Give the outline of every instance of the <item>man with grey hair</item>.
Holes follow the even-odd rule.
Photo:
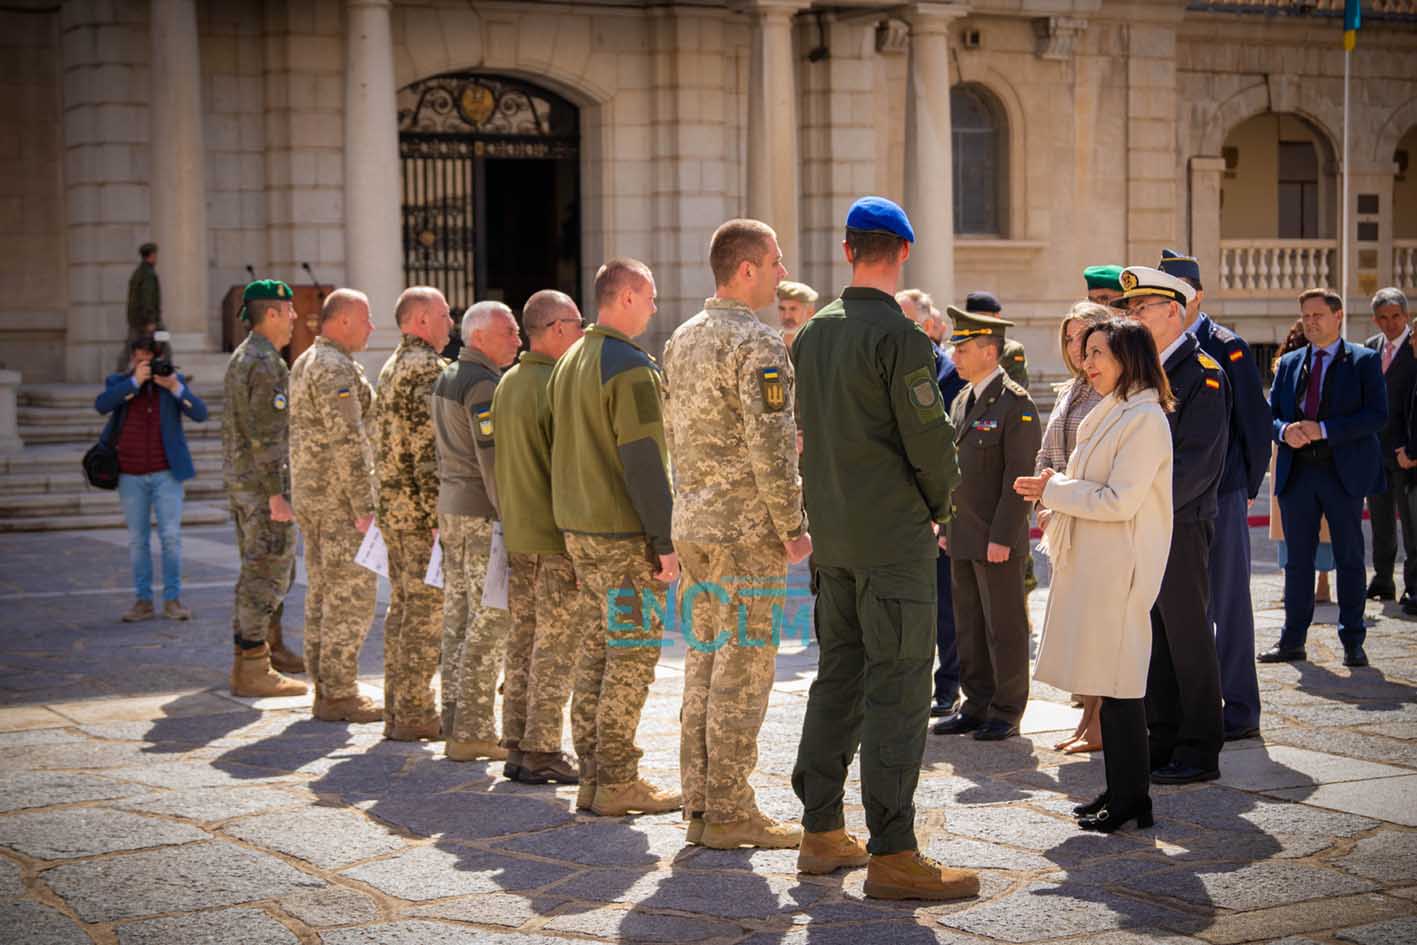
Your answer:
[[[432,387],[431,413],[436,445],[438,483],[437,514],[444,559],[442,662],[442,726],[449,760],[505,759],[506,753],[500,746],[493,711],[507,631],[507,611],[482,607],[483,590],[489,565],[493,525],[498,516],[494,469],[495,456],[492,396],[503,369],[513,361],[520,345],[519,331],[511,310],[501,302],[485,301],[472,306],[464,315],[462,326],[464,344],[457,361],[447,366]]]
[[[402,341],[381,369],[373,418],[379,488],[377,519],[387,547],[391,593],[384,629],[385,697],[385,737],[402,741],[437,738],[442,733],[431,680],[438,667],[442,593],[423,582],[437,527],[439,483],[430,407],[431,391],[445,364],[439,353],[446,345],[453,326],[444,294],[432,286],[407,288],[398,299],[394,313]]]
[[[1386,424],[1380,436],[1387,489],[1366,497],[1372,528],[1373,577],[1367,588],[1367,598],[1391,601],[1398,598],[1394,577],[1399,527],[1406,559],[1403,567],[1404,589],[1400,599],[1405,612],[1417,614],[1417,527],[1407,494],[1413,482],[1411,467],[1402,463],[1407,453],[1410,400],[1417,382],[1417,360],[1409,343],[1412,337],[1405,295],[1394,286],[1378,290],[1371,302],[1374,323],[1379,331],[1364,342],[1365,346],[1378,352],[1387,393],[1388,411]]]

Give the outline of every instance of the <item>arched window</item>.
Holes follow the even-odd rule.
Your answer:
[[[991,93],[978,85],[960,84],[951,89],[951,118],[953,151],[954,227],[957,235],[1002,236],[1005,229],[1004,182],[1006,178],[1006,138],[1003,111]]]

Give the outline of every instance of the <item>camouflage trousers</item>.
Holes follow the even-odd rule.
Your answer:
[[[598,608],[600,619],[593,631],[586,634],[576,668],[572,709],[572,731],[578,756],[595,761],[595,779],[598,784],[622,784],[636,781],[642,751],[635,743],[636,732],[663,643],[661,632],[644,609],[644,591],[660,598],[664,589],[654,579],[647,546],[643,538],[624,539],[585,535],[566,534],[567,549],[589,605]]]
[[[786,589],[788,562],[780,541],[762,542],[719,545],[675,542],[681,567],[680,612],[687,649],[681,720],[680,768],[686,812],[703,812],[706,821],[721,823],[746,819],[757,811],[755,794],[748,781],[757,761],[759,731],[764,720],[775,673],[777,646],[773,637],[773,605],[784,606],[786,598],[740,593],[745,589]]]
[[[498,740],[495,712],[498,679],[503,667],[509,621],[508,611],[482,607],[481,601],[489,563],[493,521],[475,516],[439,514],[439,525],[444,558],[444,580],[442,653],[444,718],[453,718],[452,732],[444,734],[456,740]]]
[[[251,494],[237,493],[230,496],[230,504],[241,561],[240,571],[235,588],[235,603],[232,623],[234,636],[254,646],[266,642],[269,628],[280,623],[284,599],[292,583],[295,571],[296,531],[293,523],[271,521],[268,498]]]
[[[565,705],[571,692],[576,662],[585,636],[599,626],[599,614],[592,600],[577,587],[576,573],[570,559],[564,555],[511,554],[509,598],[511,625],[506,661],[506,678],[503,696],[503,746],[534,752],[560,752]]]
[[[305,606],[304,650],[309,677],[317,685],[319,698],[331,700],[357,696],[358,657],[374,618],[378,577],[353,562],[364,537],[344,514],[336,513],[332,515],[302,515],[298,520],[304,538],[308,588]]]
[[[384,624],[385,719],[399,724],[412,725],[431,719],[438,714],[432,682],[439,665],[443,602],[442,590],[423,583],[433,544],[433,532],[415,529],[391,530],[383,532],[388,552],[389,581],[391,586],[390,601]]]

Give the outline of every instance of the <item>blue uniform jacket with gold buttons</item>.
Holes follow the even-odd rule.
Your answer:
[[[1231,397],[1224,370],[1216,360],[1201,350],[1197,339],[1188,332],[1181,343],[1163,365],[1175,399],[1175,409],[1169,414],[1173,446],[1173,495],[1174,521],[1179,523],[1213,520],[1217,513],[1217,495],[1228,447]]]

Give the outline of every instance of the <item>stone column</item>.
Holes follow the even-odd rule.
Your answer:
[[[917,3],[907,13],[910,29],[906,114],[905,208],[918,238],[907,266],[906,283],[929,292],[942,308],[946,303],[955,303],[954,266],[952,127],[950,113],[951,68],[950,64],[949,31],[952,21],[967,12],[956,6],[939,3]]]
[[[163,321],[173,336],[172,345],[177,354],[211,350],[214,346],[213,319],[208,292],[208,234],[206,218],[205,153],[198,32],[194,0],[152,0],[150,30],[151,44],[150,163],[152,231],[159,246],[159,276],[161,280]]]
[[[371,352],[395,346],[398,337],[392,311],[403,282],[400,240],[400,179],[395,78],[389,0],[347,0],[345,32],[346,42],[344,129],[345,225],[347,284],[368,294],[377,330],[369,345]]]
[[[1225,165],[1224,157],[1196,156],[1189,159],[1189,251],[1199,262],[1202,282],[1212,294],[1220,289],[1220,198]]]
[[[799,228],[799,141],[796,70],[793,48],[792,17],[807,4],[796,0],[753,0],[749,8],[753,17],[751,66],[748,91],[749,109],[748,146],[748,215],[766,222],[776,230],[787,268],[794,271],[801,266]]]
[[[18,392],[21,381],[21,372],[0,369],[0,455],[12,454],[18,452],[24,447],[19,435],[18,416]]]

